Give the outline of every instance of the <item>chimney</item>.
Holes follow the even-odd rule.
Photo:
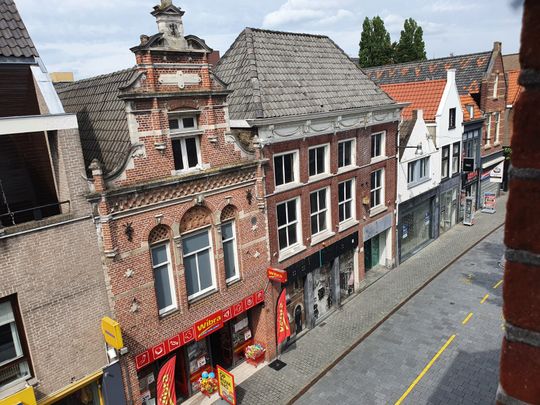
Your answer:
[[[51,72],[49,75],[52,82],[52,83],[73,82],[74,80],[74,76],[73,72]]]
[[[447,72],[447,83],[455,83],[455,74],[456,70],[454,69],[448,69]]]
[[[412,114],[413,118],[414,123],[415,122],[419,119],[422,119],[423,121],[423,110],[419,109],[415,109]]]
[[[495,41],[493,44],[493,51],[497,51],[497,52],[501,53],[502,49],[502,43],[499,41]]]

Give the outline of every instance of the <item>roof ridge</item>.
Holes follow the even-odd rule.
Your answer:
[[[383,68],[395,67],[399,66],[408,65],[416,65],[414,64],[433,62],[440,61],[448,59],[456,59],[464,57],[469,57],[475,55],[491,54],[493,51],[483,51],[481,52],[475,52],[466,54],[450,56],[419,61],[406,62],[390,64],[376,66],[363,68],[363,69],[368,70],[375,70]]]
[[[390,86],[410,86],[423,84],[441,82],[447,83],[447,79],[428,79],[430,80],[416,81],[407,82],[391,83],[380,84],[381,87]]]
[[[253,37],[252,33],[253,29],[249,27],[245,29],[246,37],[246,42],[248,49],[246,54],[248,58],[251,56],[251,60],[249,61],[250,81],[251,86],[253,90],[254,103],[255,107],[255,113],[257,118],[264,118],[264,112],[262,100],[262,96],[259,82],[257,61],[256,54]]]
[[[258,28],[246,27],[246,29],[248,29],[252,31],[263,32],[275,34],[283,34],[290,35],[303,36],[307,36],[321,38],[329,38],[328,36],[319,34],[304,33],[298,32],[285,31],[273,30]]]

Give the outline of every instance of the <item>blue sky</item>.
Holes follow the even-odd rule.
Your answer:
[[[394,42],[398,41],[404,18],[413,17],[423,28],[428,58],[439,57],[490,50],[494,41],[502,41],[504,54],[518,52],[522,9],[513,7],[516,0],[377,0],[205,0],[175,0],[174,4],[186,11],[184,18],[185,33],[196,35],[206,40],[208,45],[224,53],[244,27],[254,27],[285,31],[304,32],[328,35],[350,55],[357,56],[362,23],[365,17],[382,16]],[[49,71],[73,71],[77,79],[110,72],[135,65],[134,56],[128,49],[138,44],[140,35],[157,33],[156,21],[149,13],[159,0],[15,0],[24,21]]]

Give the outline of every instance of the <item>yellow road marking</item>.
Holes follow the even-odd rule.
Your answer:
[[[452,335],[436,354],[430,361],[418,376],[412,383],[405,392],[395,404],[396,405],[400,405],[423,377],[432,366],[437,359],[447,348],[454,339],[455,339],[456,335]]]
[[[496,283],[493,287],[493,289],[497,289],[503,282],[503,280],[500,280],[500,281]]]
[[[463,325],[465,325],[470,319],[473,315],[473,314],[471,311],[467,316],[462,322]]]
[[[489,295],[490,294],[486,294],[483,298],[480,303],[482,304],[488,299]]]

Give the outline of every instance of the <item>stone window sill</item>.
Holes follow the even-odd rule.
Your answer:
[[[280,251],[279,254],[278,262],[281,262],[305,250],[306,250],[306,246],[298,244],[291,247],[289,247]]]
[[[342,232],[354,226],[359,224],[359,221],[353,218],[351,218],[339,224],[338,231],[338,232]]]
[[[371,208],[370,211],[369,216],[372,217],[373,217],[379,214],[388,210],[388,207],[383,205],[382,205]]]
[[[321,242],[330,238],[335,235],[335,232],[332,232],[327,230],[320,233],[313,236],[312,235],[311,242],[311,246],[313,246]]]

